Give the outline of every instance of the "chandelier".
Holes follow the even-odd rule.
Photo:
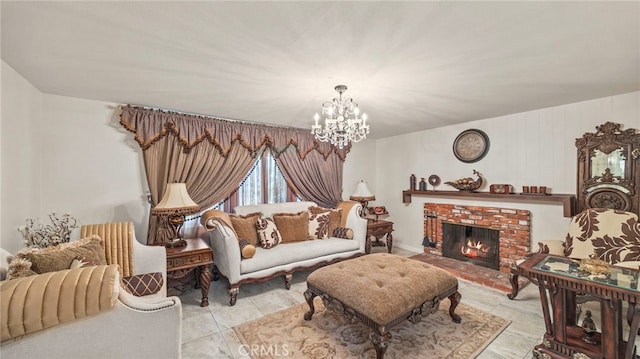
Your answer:
[[[369,132],[369,127],[366,123],[367,116],[363,113],[361,118],[358,117],[359,113],[358,104],[354,102],[351,98],[343,99],[342,94],[347,90],[347,86],[343,85],[338,85],[334,88],[339,94],[339,98],[335,98],[330,102],[324,102],[322,105],[322,113],[325,117],[324,122],[324,129],[319,123],[320,116],[316,113],[314,117],[315,123],[312,127],[311,133],[320,141],[325,142],[329,142],[333,145],[341,149],[351,142],[358,142],[364,139]]]

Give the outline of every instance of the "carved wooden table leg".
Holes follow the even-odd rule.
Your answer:
[[[512,292],[509,294],[507,294],[507,297],[511,300],[515,299],[519,291],[519,285],[518,281],[519,275],[515,273],[511,272],[509,276],[509,280],[511,284],[512,288]]]
[[[292,274],[288,274],[284,276],[285,280],[285,286],[287,290],[290,290],[291,286],[291,283],[293,275]]]
[[[309,311],[305,313],[304,318],[307,321],[312,319],[312,315],[314,314],[315,310],[315,308],[313,302],[314,298],[318,295],[307,289],[304,293],[304,296],[307,303],[309,307]]]
[[[365,254],[370,254],[371,252],[372,245],[371,242],[371,238],[368,234],[367,236],[365,246]]]
[[[391,341],[392,337],[389,331],[384,330],[381,334],[374,330],[370,335],[371,342],[373,343],[376,353],[376,359],[383,359],[386,351]]]
[[[386,238],[387,244],[387,250],[390,255],[392,251],[393,239],[391,232],[390,231],[387,235],[387,240]]]
[[[202,300],[200,306],[205,307],[209,305],[208,296],[209,289],[211,280],[211,271],[209,265],[204,265],[196,269],[200,272],[199,280],[201,288],[202,294]]]
[[[450,301],[450,304],[449,313],[452,318],[453,322],[457,323],[461,323],[461,318],[458,314],[454,313],[459,303],[460,303],[461,295],[457,290],[456,292],[452,294],[448,297]]]

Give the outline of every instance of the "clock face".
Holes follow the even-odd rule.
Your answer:
[[[478,161],[485,156],[489,148],[489,140],[487,135],[482,131],[474,129],[464,131],[458,135],[454,142],[453,148],[454,154],[460,161],[469,163]]]

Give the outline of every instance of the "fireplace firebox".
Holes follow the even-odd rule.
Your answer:
[[[442,255],[453,259],[470,262],[474,264],[497,270],[500,270],[499,241],[499,231],[491,228],[476,226],[453,223],[449,223],[442,221]]]

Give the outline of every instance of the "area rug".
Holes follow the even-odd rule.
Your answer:
[[[331,310],[326,310],[320,300],[314,301],[316,311],[311,321],[305,321],[303,317],[308,308],[307,304],[301,304],[234,327],[235,332],[242,343],[242,350],[253,358],[274,358],[278,357],[299,358],[376,358],[375,351],[369,337],[370,329],[356,319],[349,320]],[[460,359],[475,358],[509,325],[509,321],[460,303],[456,310],[463,320],[460,324],[454,323],[448,313],[449,303],[445,300],[437,312],[424,318],[417,325],[407,321],[391,329],[392,340],[385,354],[385,358],[443,358]]]

